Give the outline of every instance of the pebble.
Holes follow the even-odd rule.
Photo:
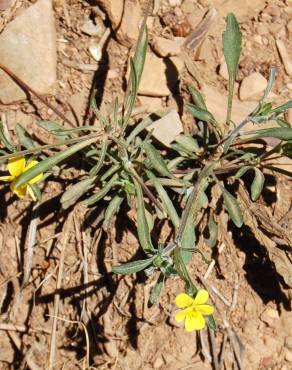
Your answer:
[[[175,56],[179,55],[181,52],[181,46],[184,39],[178,38],[181,40],[179,41],[174,39],[174,40],[167,39],[162,37],[158,36],[154,37],[151,44],[153,49],[158,55],[162,57]]]
[[[277,41],[276,39],[276,44],[280,55],[285,69],[288,75],[291,76],[292,76],[292,64],[291,59],[289,55],[285,45],[283,41],[278,39]]]
[[[219,75],[225,79],[226,80],[230,79],[229,78],[227,66],[226,62],[225,61],[221,63],[219,69]]]
[[[257,27],[257,33],[260,35],[265,35],[269,34],[269,30],[267,26],[264,24],[259,24]]]
[[[80,28],[82,32],[90,36],[100,36],[103,31],[99,25],[94,23],[91,19],[88,19]]]
[[[9,8],[10,8],[10,7],[12,4],[13,0],[1,0],[0,3],[0,11],[4,11]]]
[[[267,85],[267,81],[264,76],[262,76],[259,72],[255,72],[250,75],[244,78],[241,83],[239,93],[240,99],[243,101],[248,101],[253,100],[259,97],[260,95],[265,89]]]
[[[168,0],[169,4],[171,7],[180,6],[182,2],[182,0]]]
[[[89,46],[89,51],[93,59],[98,62],[102,59],[102,50],[99,44],[93,44]]]
[[[292,351],[287,351],[285,355],[285,360],[289,362],[292,362]]]
[[[263,312],[260,317],[262,322],[263,322],[269,326],[269,327],[273,327],[277,326],[278,323],[280,318],[279,315],[278,311],[273,308],[269,307],[267,307]]]
[[[164,365],[164,362],[162,357],[161,356],[159,357],[154,361],[153,366],[154,369],[158,369]]]
[[[56,73],[57,58],[56,45],[56,34],[53,10],[52,7],[52,0],[40,0],[25,10],[6,26],[0,37],[0,61],[37,92],[40,94],[46,94],[51,93],[57,78]],[[5,104],[9,104],[26,98],[25,92],[15,83],[4,72],[0,71],[0,101]]]
[[[139,90],[139,94],[142,95],[157,97],[162,96],[169,96],[172,90],[178,82],[180,73],[184,66],[184,64],[179,57],[172,57],[163,59],[158,57],[153,53],[147,51],[143,74],[140,83]]]
[[[147,127],[147,131],[152,131],[152,136],[156,138],[156,139],[167,147],[170,147],[170,145],[174,140],[176,136],[183,132],[183,126],[180,118],[176,110],[172,110],[161,118],[157,120]]]

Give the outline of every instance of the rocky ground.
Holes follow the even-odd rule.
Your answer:
[[[23,288],[18,279],[23,268],[33,209],[28,201],[18,201],[7,192],[1,190],[0,263],[0,369],[47,369],[49,357],[54,358],[55,369],[86,368],[87,348],[92,369],[163,369],[168,370],[226,368],[288,370],[292,368],[292,343],[291,292],[279,277],[265,249],[246,227],[233,237],[226,226],[216,264],[208,279],[210,286],[222,292],[224,303],[213,294],[218,308],[216,317],[220,330],[215,334],[187,334],[173,319],[174,297],[184,286],[179,279],[168,282],[158,306],[147,308],[147,301],[153,281],[140,276],[115,277],[110,274],[111,266],[132,257],[139,246],[135,234],[122,223],[115,223],[108,238],[99,232],[95,213],[90,213],[80,204],[70,216],[61,210],[59,200],[65,186],[76,173],[70,169],[63,169],[57,178],[49,178],[44,190],[45,206],[37,218],[37,243],[29,282]],[[267,82],[270,67],[275,64],[278,77],[269,99],[277,105],[292,98],[292,0],[154,0],[147,22],[150,44],[136,108],[137,118],[148,112],[173,110],[178,113],[173,133],[193,130],[192,121],[184,109],[184,100],[188,100],[187,86],[192,83],[202,91],[209,109],[223,125],[225,119],[227,95],[227,70],[222,51],[222,36],[227,12],[235,12],[243,34],[243,48],[236,85],[233,119],[237,123],[252,111]],[[105,114],[111,112],[115,98],[123,99],[129,58],[138,36],[138,26],[147,2],[136,0],[99,0],[93,1],[67,0],[0,0],[0,63],[5,65],[37,92],[45,96],[77,126],[88,123],[88,98],[93,85],[97,87],[98,103]],[[8,133],[13,137],[16,123],[20,123],[46,144],[50,140],[36,123],[39,119],[60,121],[53,111],[34,97],[28,97],[4,72],[0,70],[0,115]],[[259,202],[259,210],[289,231],[292,225],[291,202],[291,181],[285,176],[271,177],[267,190]],[[61,247],[66,245],[62,286],[58,290],[60,298],[54,356],[49,354],[56,303],[56,284]],[[192,264],[194,272],[205,273],[199,256],[195,255]],[[211,364],[214,353],[223,353],[222,366]],[[156,136],[161,140],[168,140],[164,127]],[[283,168],[291,172],[291,162],[284,161]],[[287,120],[292,123],[292,111],[287,113]]]

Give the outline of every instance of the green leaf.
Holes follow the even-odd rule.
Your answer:
[[[124,198],[119,195],[115,195],[111,201],[110,202],[105,212],[103,224],[103,228],[106,229],[114,216],[119,210],[120,206],[124,199]]]
[[[52,169],[53,167],[74,154],[79,151],[96,141],[96,138],[86,140],[82,141],[72,146],[65,150],[43,160],[30,169],[23,173],[17,180],[15,184],[16,188],[20,187],[25,184],[32,179],[40,174]]]
[[[143,149],[144,149],[148,159],[155,170],[160,174],[167,177],[173,178],[173,176],[169,170],[164,160],[157,149],[151,144],[148,142],[144,142],[143,145]]]
[[[250,166],[244,166],[240,168],[236,173],[234,177],[237,179],[241,178],[250,168],[253,168]]]
[[[276,73],[276,69],[273,65],[270,70],[270,73],[268,83],[266,89],[265,88],[264,94],[261,100],[260,105],[262,106],[265,101],[267,98],[269,94],[272,89],[275,79]]]
[[[29,134],[20,124],[16,124],[16,134],[21,145],[23,145],[26,149],[30,149],[35,147],[35,145]]]
[[[224,203],[230,217],[233,222],[237,227],[241,227],[243,223],[243,216],[239,205],[236,198],[231,194],[221,185],[220,187],[222,192],[223,196]]]
[[[254,168],[255,172],[255,176],[251,186],[251,197],[253,201],[256,201],[259,197],[263,189],[265,178],[262,172],[258,168]]]
[[[225,59],[227,66],[229,77],[229,87],[228,104],[228,108],[226,121],[229,125],[231,119],[232,103],[233,96],[234,92],[234,86],[238,65],[241,51],[242,35],[239,26],[235,17],[231,12],[227,16],[227,25],[226,29],[223,34],[223,50]]]
[[[108,142],[107,138],[103,141],[102,146],[102,147],[99,154],[99,159],[95,166],[90,170],[90,177],[95,177],[98,173],[102,167],[104,163],[104,161],[107,151],[108,146]]]
[[[77,202],[80,197],[93,187],[93,183],[95,182],[96,178],[89,178],[81,181],[66,189],[61,198],[61,202],[63,209],[66,209]]]
[[[87,205],[91,205],[97,202],[106,196],[106,195],[116,183],[119,177],[117,173],[115,173],[107,183],[96,193],[87,199],[86,198],[85,202]]]
[[[214,315],[209,315],[207,316],[206,317],[206,323],[209,328],[209,329],[214,330],[218,329],[217,328],[216,322],[213,316]]]
[[[195,106],[203,110],[207,111],[207,107],[202,96],[198,90],[194,87],[193,86],[189,86],[188,88]]]
[[[205,230],[208,235],[209,236],[204,238],[204,239],[207,245],[211,248],[212,248],[215,246],[218,239],[218,226],[214,218],[213,213],[210,213],[210,214],[207,226]]]
[[[276,120],[277,124],[281,127],[287,127],[285,128],[289,127],[287,128],[291,127],[291,124],[289,122],[282,118],[277,118]]]
[[[11,143],[10,142],[8,138],[6,136],[4,132],[4,130],[2,122],[0,120],[0,143],[2,143],[6,149],[7,148],[11,153],[15,152],[16,150],[15,146]]]
[[[180,248],[176,248],[174,251],[174,261],[175,267],[179,276],[184,280],[186,284],[186,288],[187,292],[189,295],[194,294],[198,291],[196,287],[193,283],[186,266],[182,258],[181,252],[182,252]]]
[[[185,229],[181,239],[181,257],[184,264],[187,265],[191,261],[192,255],[195,249],[196,245],[196,240],[195,227],[193,219],[189,217],[186,223]]]
[[[134,183],[136,192],[137,200],[137,228],[139,240],[141,245],[143,249],[146,254],[153,253],[155,250],[152,244],[150,234],[146,217],[144,200],[141,186],[138,181],[134,178],[133,179]]]
[[[178,229],[180,221],[176,210],[172,202],[167,193],[159,181],[153,173],[147,170],[147,174],[152,183],[156,189],[160,198],[165,209],[175,228]]]
[[[150,307],[156,304],[159,298],[162,288],[164,284],[165,278],[163,274],[164,273],[160,273],[159,277],[151,291],[149,298],[148,305]]]
[[[39,121],[37,124],[42,128],[55,136],[60,139],[65,140],[71,138],[71,137],[72,136],[65,132],[63,132],[64,128],[62,125],[53,121]]]
[[[278,107],[273,109],[271,112],[274,113],[278,114],[285,113],[287,110],[292,108],[292,100],[289,101]]]
[[[151,258],[150,258],[143,260],[139,260],[127,263],[122,265],[116,266],[114,266],[111,271],[117,274],[121,274],[124,275],[138,272],[143,270],[152,264],[153,258],[152,256]]]
[[[197,107],[192,104],[188,103],[186,106],[187,111],[192,114],[193,117],[202,121],[207,122],[213,123],[216,121],[214,117],[208,110]]]
[[[175,140],[175,141],[181,145],[187,150],[194,153],[198,153],[202,151],[202,150],[199,146],[197,140],[195,140],[192,136],[188,135],[180,134],[182,135],[177,136]]]
[[[290,127],[279,127],[281,128],[276,128],[264,129],[251,132],[246,132],[246,135],[251,135],[253,136],[247,139],[243,139],[242,142],[248,141],[260,138],[268,137],[272,137],[277,138],[281,140],[289,141],[292,140],[292,128]]]

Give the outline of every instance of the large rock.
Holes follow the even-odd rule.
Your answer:
[[[56,46],[56,35],[54,19],[51,0],[39,0],[36,4],[32,5],[14,20],[7,25],[0,37],[0,62],[7,67],[37,92],[40,94],[47,94],[52,92],[52,88],[56,81],[56,65],[57,61]],[[25,92],[4,72],[0,70],[0,102],[7,104],[27,98]]]

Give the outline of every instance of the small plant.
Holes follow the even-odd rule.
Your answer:
[[[162,150],[145,130],[154,120],[150,114],[135,125],[129,125],[143,69],[147,46],[147,28],[142,28],[134,57],[130,61],[130,75],[123,105],[116,100],[110,117],[103,117],[96,104],[95,93],[91,98],[91,108],[102,126],[102,130],[94,126],[85,126],[68,130],[56,122],[40,121],[39,126],[54,135],[60,141],[55,145],[37,146],[28,132],[18,124],[15,130],[20,144],[26,150],[18,151],[1,130],[0,137],[3,147],[0,158],[3,163],[9,158],[8,170],[11,176],[0,179],[6,181],[13,181],[11,189],[14,193],[24,195],[27,188],[33,199],[41,200],[41,191],[36,181],[44,181],[56,167],[76,153],[80,153],[84,159],[84,175],[73,185],[67,188],[60,199],[64,210],[74,205],[81,199],[90,207],[103,207],[102,227],[106,231],[113,217],[117,215],[122,204],[135,209],[137,214],[137,234],[146,258],[113,267],[112,272],[119,274],[130,274],[144,270],[148,276],[159,270],[158,279],[150,295],[149,304],[155,304],[166,280],[178,275],[185,281],[185,293],[179,294],[176,300],[177,306],[183,310],[176,315],[178,321],[185,320],[186,331],[199,330],[205,326],[205,314],[207,325],[214,330],[216,326],[213,317],[213,307],[206,304],[208,293],[204,290],[198,290],[187,268],[194,252],[200,253],[205,264],[209,262],[197,246],[199,237],[203,236],[206,244],[212,248],[216,245],[220,226],[218,222],[220,215],[217,205],[223,200],[223,207],[236,227],[240,228],[244,222],[244,214],[235,185],[247,171],[255,173],[249,192],[253,203],[261,196],[265,181],[265,170],[270,168],[267,160],[276,152],[280,155],[291,155],[292,128],[282,115],[292,106],[292,100],[276,108],[266,101],[275,79],[275,68],[271,69],[269,81],[263,96],[255,110],[240,123],[232,121],[232,104],[235,80],[240,56],[242,36],[234,14],[228,14],[227,26],[223,36],[223,48],[229,74],[229,93],[226,123],[223,128],[208,109],[200,92],[194,87],[188,87],[192,102],[187,104],[187,109],[194,117],[197,130],[193,136],[183,134],[178,136],[170,148]],[[170,241],[161,240],[160,236],[154,238],[152,232],[158,220],[170,223],[172,231]],[[273,149],[268,150],[263,139],[267,137],[277,138],[281,142]],[[60,145],[68,148],[46,158],[43,149],[56,148]],[[26,166],[24,156],[35,156],[42,152],[40,162],[30,157],[31,162]],[[250,122],[259,127],[254,131],[243,131],[244,126]],[[265,128],[265,122],[275,121],[279,127]],[[11,164],[22,163],[17,172],[13,172]],[[275,165],[272,170],[282,172]]]

